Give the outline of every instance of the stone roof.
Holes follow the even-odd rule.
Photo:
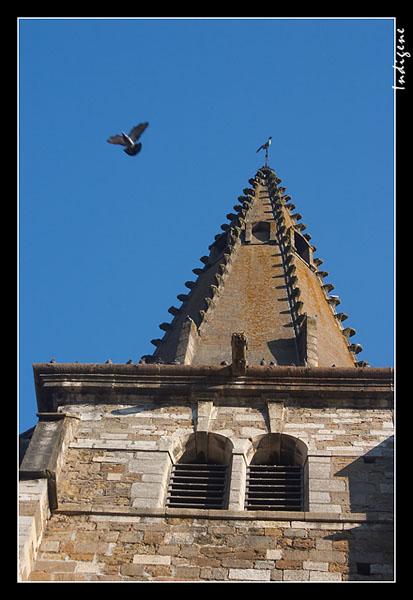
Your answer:
[[[315,248],[310,242],[311,236],[304,232],[306,228],[279,178],[270,167],[259,169],[227,217],[228,223],[221,225],[222,232],[217,235],[209,248],[209,254],[200,258],[202,266],[194,269],[195,279],[185,283],[187,292],[177,295],[182,305],[168,308],[174,319],[160,325],[164,336],[151,341],[157,347],[152,356],[143,357],[148,362],[211,365],[231,364],[233,353],[231,342],[233,334],[244,334],[247,365],[342,367],[367,366],[368,363],[358,361],[357,355],[362,349],[359,344],[354,344],[348,339],[355,334],[355,329],[342,325],[347,315],[337,310],[341,300],[331,293],[335,286],[324,281],[328,274],[320,269],[323,260],[314,257]]]

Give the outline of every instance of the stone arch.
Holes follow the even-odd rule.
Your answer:
[[[270,433],[254,437],[249,455],[249,462],[246,475],[245,508],[249,510],[261,510],[300,511],[307,510],[308,504],[308,471],[307,448],[306,444],[297,438],[286,434],[278,433]]]
[[[299,439],[289,435],[280,433],[267,433],[253,438],[248,458],[250,464],[297,466],[303,467],[307,460],[308,449],[305,443]]]
[[[224,509],[228,505],[229,489],[229,467],[232,456],[233,443],[223,435],[205,431],[200,431],[191,434],[183,445],[181,454],[177,456],[178,460],[172,467],[167,494],[166,506],[173,508]]]
[[[204,464],[212,464],[229,465],[231,460],[233,448],[233,444],[230,439],[220,434],[204,431],[199,431],[190,435],[185,442],[181,444],[175,455],[175,462],[189,464],[193,463]]]

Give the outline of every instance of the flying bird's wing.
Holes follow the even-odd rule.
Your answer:
[[[138,125],[132,128],[129,134],[129,137],[133,140],[131,141],[135,142],[138,140],[149,124],[150,123],[146,122]]]
[[[119,144],[125,146],[127,145],[124,139],[121,135],[114,135],[107,139],[107,142],[114,144]]]
[[[131,148],[128,147],[123,151],[129,155],[133,156],[139,153],[141,149],[142,145],[141,143],[137,143]]]

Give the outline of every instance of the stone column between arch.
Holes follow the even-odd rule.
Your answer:
[[[247,453],[251,446],[251,442],[248,440],[233,440],[234,444],[230,477],[228,495],[228,510],[240,511],[244,510],[246,484],[247,462]]]

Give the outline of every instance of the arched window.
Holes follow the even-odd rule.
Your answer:
[[[305,509],[305,500],[307,496],[305,489],[307,458],[307,447],[301,440],[285,434],[275,433],[260,436],[255,440],[254,447],[255,451],[250,462],[247,472],[245,508],[249,510],[301,511]]]
[[[172,468],[167,497],[167,506],[177,508],[192,508],[221,509],[226,508],[228,499],[228,473],[229,465],[232,454],[232,444],[229,439],[221,435],[209,432],[198,432],[191,435],[180,458]]]

